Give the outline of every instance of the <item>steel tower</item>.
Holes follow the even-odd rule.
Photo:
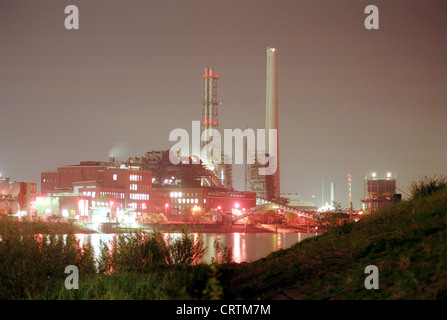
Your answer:
[[[212,129],[219,130],[218,114],[217,87],[217,81],[219,77],[214,71],[213,67],[209,67],[204,69],[204,74],[202,77],[204,80],[204,96],[202,113],[201,132],[204,132],[204,141],[201,141],[201,151],[209,143],[212,137],[208,130]],[[232,168],[231,164],[224,164],[225,155],[221,152],[220,156],[221,164],[212,164],[213,153],[209,151],[202,160],[205,164],[207,168],[211,170],[219,180],[224,187],[232,189]]]
[[[218,104],[217,99],[217,83],[218,75],[214,73],[214,68],[205,68],[205,72],[202,78],[204,78],[204,95],[202,115],[202,125],[201,132],[205,131],[206,133],[208,129],[218,129],[218,113],[217,108]],[[206,140],[201,142],[201,149],[207,144],[210,137],[207,133],[206,135]]]

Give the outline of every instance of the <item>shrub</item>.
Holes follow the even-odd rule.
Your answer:
[[[218,241],[218,239],[215,239],[214,244],[215,253],[215,257],[211,257],[211,263],[214,264],[226,264],[231,263],[233,262],[233,258],[232,247],[228,247]]]
[[[435,178],[436,177],[430,178],[429,179],[426,175],[423,180],[416,182],[412,183],[412,184],[410,188],[412,198],[414,199],[427,196],[432,194],[439,190],[440,190],[447,187],[447,178],[445,177]]]
[[[65,268],[68,265],[78,265],[78,261],[87,261],[93,257],[87,258],[86,252],[78,257],[78,250],[74,236],[69,234],[66,239],[61,235],[49,234],[51,235],[35,234],[35,227],[42,231],[42,227],[38,222],[35,226],[29,221],[16,221],[9,217],[2,217],[0,223],[0,299],[15,299],[32,298],[36,296],[41,288],[45,287],[49,282],[58,281],[62,281],[66,277]]]
[[[115,272],[121,272],[125,271],[130,272],[143,272],[151,263],[166,264],[168,256],[168,250],[159,231],[151,234],[142,232],[138,232],[125,235],[122,234],[117,236],[111,243],[112,248],[110,256],[107,254],[105,248],[101,250],[101,253],[104,258],[109,260],[101,260],[101,271],[105,270]],[[110,265],[110,268],[105,267]]]
[[[168,245],[169,251],[169,262],[176,264],[185,264],[190,265],[197,264],[201,263],[204,253],[206,249],[200,236],[195,241],[192,235],[189,235],[185,227],[182,231],[181,238],[177,240],[173,241],[169,241]]]

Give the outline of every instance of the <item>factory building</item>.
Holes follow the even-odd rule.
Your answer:
[[[159,213],[163,213],[169,221],[186,221],[190,220],[199,213],[230,213],[237,209],[243,212],[248,210],[256,205],[256,193],[234,191],[209,188],[167,188],[154,188],[152,201],[154,208],[157,208]]]
[[[42,194],[38,201],[38,214],[60,214],[65,217],[74,218],[83,221],[100,221],[112,219],[124,220],[133,219],[151,212],[151,205],[150,201],[152,189],[152,176],[150,171],[137,170],[115,163],[112,158],[110,163],[88,161],[82,162],[78,165],[62,166],[55,171],[41,172],[41,182]]]
[[[169,151],[152,151],[147,153],[142,157],[129,158],[126,162],[118,163],[112,158],[107,162],[94,162],[90,161],[82,162],[78,165],[62,166],[55,171],[46,171],[41,173],[42,195],[37,198],[38,214],[59,214],[64,217],[91,222],[99,222],[111,220],[126,221],[145,220],[153,213],[165,215],[168,220],[179,221],[188,221],[195,212],[230,212],[234,210],[248,210],[256,205],[256,194],[252,192],[241,192],[223,187],[212,171],[205,168],[202,164],[182,163],[174,166],[169,160]]]
[[[187,159],[176,165],[172,164],[169,159],[169,150],[153,151],[148,152],[142,157],[129,158],[124,164],[127,166],[131,166],[136,169],[151,171],[152,175],[152,193],[151,204],[154,213],[163,213],[170,220],[187,220],[197,212],[231,212],[232,210],[243,209],[248,210],[256,205],[256,193],[252,192],[235,191],[234,189],[225,187],[215,175],[213,171],[209,169],[202,163],[196,163]]]
[[[363,209],[372,212],[376,212],[389,206],[401,199],[401,194],[396,194],[396,174],[391,172],[372,172],[365,175],[364,192]]]

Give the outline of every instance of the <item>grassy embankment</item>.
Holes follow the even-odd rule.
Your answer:
[[[412,200],[402,202],[381,212],[367,216],[359,222],[336,227],[317,237],[307,239],[291,248],[273,253],[267,257],[250,263],[236,264],[229,263],[209,265],[197,263],[204,248],[185,233],[182,239],[166,246],[157,233],[152,236],[138,236],[118,238],[111,248],[103,245],[100,258],[95,265],[90,245],[79,248],[70,236],[66,246],[54,236],[46,244],[9,228],[0,230],[3,238],[0,242],[0,298],[7,299],[259,299],[447,299],[447,180],[429,180],[413,185]],[[79,290],[67,290],[64,286],[64,267],[70,263],[80,267]],[[367,275],[363,272],[367,265],[376,265],[379,270],[379,290],[367,290],[363,284]],[[229,261],[225,248],[219,248],[222,255],[215,258],[223,262]]]
[[[227,266],[221,271],[225,297],[230,298],[253,299],[257,298],[266,299],[447,299],[447,183],[445,179],[440,180],[427,180],[413,185],[412,200],[402,202],[378,213],[367,216],[357,223],[351,223],[335,228],[317,237],[308,239],[286,250],[279,251],[252,263],[236,266]],[[364,272],[367,265],[376,265],[379,270],[379,290],[367,290],[363,284],[367,276]]]

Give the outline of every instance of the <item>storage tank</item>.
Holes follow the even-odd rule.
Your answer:
[[[20,190],[20,184],[18,182],[14,182],[11,187],[9,194],[10,195],[15,197],[19,194]]]
[[[0,214],[8,214],[9,212],[10,206],[10,202],[7,200],[0,200]]]
[[[10,206],[11,214],[17,214],[20,210],[20,206],[18,202],[18,201],[15,200],[10,202]]]
[[[382,209],[392,204],[394,200],[396,193],[396,174],[391,172],[372,172],[365,175],[365,199],[363,200],[367,205],[367,209],[371,212],[377,211]]]
[[[10,192],[11,188],[10,184],[8,180],[1,182],[0,183],[0,195],[8,195]]]

